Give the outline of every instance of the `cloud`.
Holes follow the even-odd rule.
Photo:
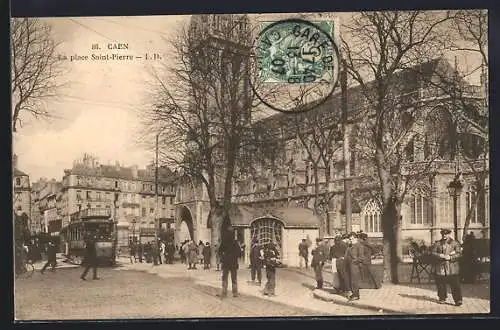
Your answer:
[[[31,175],[35,181],[40,177],[62,177],[64,168],[70,168],[73,161],[81,157],[84,152],[93,154],[99,158],[102,163],[118,161],[125,164],[137,164],[142,167],[150,161],[151,155],[135,147],[133,130],[137,119],[132,113],[120,109],[101,106],[88,109],[80,109],[82,114],[69,126],[65,130],[39,132],[21,137],[14,145],[14,152],[19,156],[19,168]]]

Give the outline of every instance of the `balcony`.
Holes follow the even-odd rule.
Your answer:
[[[72,221],[78,220],[86,218],[107,218],[111,217],[111,209],[105,208],[88,208],[90,209],[85,209],[74,213],[70,216]]]

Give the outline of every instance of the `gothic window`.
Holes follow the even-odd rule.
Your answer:
[[[414,161],[414,139],[412,139],[407,145],[405,148],[405,156],[407,161],[412,162]]]
[[[457,129],[448,110],[443,108],[439,108],[430,113],[426,119],[426,130],[427,150],[429,154],[436,155],[444,159],[453,159],[455,155],[456,139],[456,131]]]
[[[382,232],[381,221],[381,215],[380,208],[374,200],[370,200],[364,207],[362,212],[362,216],[364,228],[364,231],[368,233],[378,233]]]
[[[414,193],[409,196],[410,216],[410,223],[416,225],[423,225],[431,223],[431,211],[429,194],[421,189],[417,189]]]
[[[466,192],[466,202],[467,216],[471,212],[470,220],[470,224],[474,224],[485,223],[485,215],[486,211],[485,202],[485,196],[484,192],[479,192],[475,186],[471,185]],[[470,209],[475,208],[472,210]]]
[[[16,178],[16,185],[19,186],[21,185],[21,179],[20,178]]]
[[[443,223],[449,223],[453,222],[453,201],[448,192],[445,192],[441,198],[440,197],[439,202],[440,222]]]

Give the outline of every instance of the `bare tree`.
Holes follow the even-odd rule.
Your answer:
[[[12,120],[12,129],[14,133],[23,123],[23,115],[30,115],[36,118],[50,118],[54,115],[46,106],[44,102],[50,98],[57,96],[59,90],[63,84],[60,79],[63,72],[61,62],[56,55],[56,51],[59,44],[53,40],[51,29],[49,25],[36,18],[13,18],[11,26],[11,87],[13,107]]]
[[[384,280],[390,280],[394,283],[398,282],[397,266],[399,261],[401,205],[407,192],[431,169],[431,160],[436,157],[429,154],[426,160],[407,167],[406,162],[406,151],[416,138],[422,137],[421,126],[424,114],[432,110],[421,110],[434,107],[422,104],[419,100],[417,90],[424,77],[405,77],[405,70],[424,63],[442,53],[441,25],[449,20],[449,16],[430,12],[410,11],[412,12],[367,12],[354,16],[351,22],[343,27],[345,32],[342,45],[348,74],[359,87],[364,100],[364,109],[359,115],[364,118],[359,126],[363,133],[358,138],[358,143],[365,153],[364,157],[373,161],[379,186],[382,211],[382,225],[384,248]]]
[[[452,26],[458,34],[451,46],[451,50],[466,52],[479,55],[481,60],[479,66],[465,73],[463,78],[481,69],[481,84],[482,94],[477,90],[471,91],[466,84],[460,84],[460,80],[452,81],[445,85],[448,89],[453,89],[455,104],[465,110],[458,119],[461,123],[460,131],[459,148],[466,167],[464,171],[471,173],[474,180],[476,190],[470,199],[470,203],[463,226],[463,239],[464,239],[473,216],[477,213],[476,208],[485,208],[485,183],[489,175],[488,165],[489,159],[488,155],[489,151],[488,117],[489,113],[488,64],[488,15],[486,10],[462,10],[452,13]],[[486,210],[481,210],[480,214],[485,216]]]
[[[313,209],[316,215],[320,215],[327,222],[320,227],[329,234],[331,230],[330,226],[331,222],[329,208],[332,199],[334,195],[329,189],[329,185],[332,177],[331,169],[336,156],[336,152],[342,147],[337,143],[341,136],[340,123],[340,108],[332,109],[326,106],[307,112],[300,112],[290,115],[290,124],[288,124],[293,130],[293,136],[295,140],[299,142],[302,148],[306,153],[305,163],[307,168],[313,173],[307,173],[307,178],[312,177],[314,204]],[[296,99],[298,109],[306,103],[305,99],[300,98]],[[311,87],[301,87],[305,90],[299,95],[307,95],[310,91]]]
[[[247,146],[256,144],[255,139],[258,134],[250,124],[251,111],[256,104],[248,84],[250,34],[244,29],[237,28],[248,24],[247,16],[243,15],[214,15],[214,19],[220,20],[219,30],[211,33],[205,16],[196,17],[201,20],[201,24],[192,23],[187,27],[183,27],[171,44],[174,54],[169,63],[165,63],[163,72],[153,72],[152,105],[146,117],[146,130],[152,134],[163,130],[160,141],[164,163],[180,170],[197,182],[202,182],[206,188],[210,205],[210,210],[208,222],[211,227],[212,243],[218,242],[222,229],[231,223],[221,223],[230,208],[235,171],[247,162]]]

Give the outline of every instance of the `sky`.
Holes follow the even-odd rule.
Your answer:
[[[52,101],[46,106],[58,117],[47,121],[32,121],[23,126],[13,138],[13,149],[18,158],[18,168],[30,175],[32,183],[41,177],[61,179],[63,175],[63,170],[72,166],[74,160],[80,158],[85,152],[96,155],[103,164],[109,162],[113,164],[117,161],[127,166],[136,164],[143,168],[154,159],[151,153],[140,148],[135,141],[141,129],[139,122],[144,102],[144,83],[148,66],[153,65],[142,60],[129,62],[95,61],[65,61],[65,79],[68,83],[57,100]],[[168,57],[168,40],[186,20],[188,16],[144,17],[51,18],[45,20],[52,25],[54,39],[61,42],[59,53],[68,57],[75,55],[81,56],[96,53],[115,53],[141,56],[145,53],[159,53],[163,58]],[[129,50],[105,51],[107,43],[128,43]],[[91,45],[96,43],[100,45],[101,51],[91,51]]]
[[[18,158],[18,168],[28,174],[33,183],[42,177],[61,180],[64,169],[71,168],[73,161],[80,158],[85,153],[90,153],[98,157],[102,164],[119,162],[125,166],[136,165],[143,168],[155,159],[151,151],[146,150],[137,143],[137,137],[143,128],[140,124],[141,116],[144,110],[147,94],[147,72],[158,63],[153,60],[148,61],[144,60],[144,53],[158,53],[166,61],[172,53],[166,40],[172,38],[180,27],[188,23],[189,16],[175,16],[56,18],[43,19],[52,26],[54,40],[61,42],[59,53],[69,58],[64,63],[66,72],[64,79],[68,84],[61,92],[59,97],[46,105],[57,117],[50,120],[34,121],[27,118],[22,118],[27,122],[13,137],[13,149]],[[89,56],[93,53],[98,54],[104,53],[125,55],[142,56],[142,60],[127,62],[113,61],[69,60],[71,56]],[[105,50],[108,43],[126,43],[130,47],[126,50]],[[101,51],[91,50],[91,44],[100,44]],[[469,65],[467,57],[463,57],[460,62]],[[342,21],[350,14],[342,12]]]

